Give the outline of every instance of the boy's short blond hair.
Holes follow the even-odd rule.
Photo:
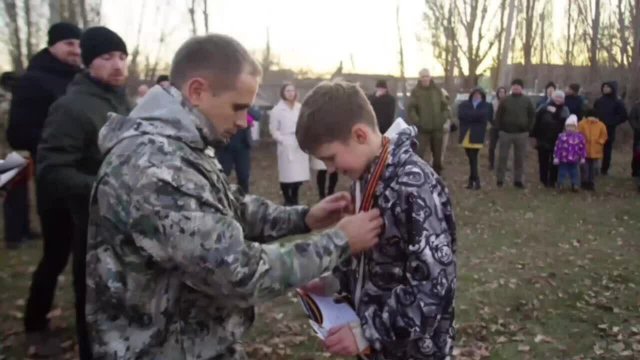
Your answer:
[[[356,84],[338,80],[339,81],[325,81],[317,85],[306,97],[303,101],[296,130],[296,135],[300,148],[307,153],[312,153],[325,144],[335,142],[346,142],[350,137],[353,126],[357,124],[364,124],[376,130],[378,128],[375,114],[363,90]]]

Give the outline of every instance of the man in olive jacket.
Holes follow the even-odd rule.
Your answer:
[[[418,128],[419,152],[427,162],[428,160],[427,152],[430,148],[433,158],[432,166],[436,172],[440,174],[443,168],[442,163],[442,154],[444,130],[444,125],[447,119],[446,113],[449,108],[441,89],[432,80],[429,70],[424,69],[420,71],[420,79],[416,87],[412,90],[408,108],[409,118],[412,123]]]
[[[498,165],[497,170],[497,183],[498,187],[503,187],[510,147],[514,147],[514,186],[521,189],[524,188],[523,178],[524,174],[524,165],[528,143],[529,133],[533,128],[535,121],[535,109],[530,99],[523,94],[523,82],[519,79],[515,79],[512,83],[510,95],[501,101],[495,120],[496,126],[500,133]]]
[[[62,221],[67,221],[68,237],[73,239],[73,277],[76,307],[76,323],[81,359],[91,359],[91,349],[86,330],[85,307],[85,264],[89,198],[95,177],[99,169],[103,159],[97,143],[98,133],[107,120],[107,114],[111,112],[126,115],[130,112],[131,108],[126,96],[124,87],[127,76],[127,49],[123,40],[114,32],[104,27],[94,27],[85,31],[81,38],[82,59],[88,71],[77,75],[68,87],[67,93],[53,104],[49,112],[38,149],[37,170],[37,179],[38,193],[48,197],[40,203],[45,204],[53,202],[66,204],[67,214],[60,214]],[[34,282],[38,281],[36,273]],[[45,256],[47,247],[45,243]]]

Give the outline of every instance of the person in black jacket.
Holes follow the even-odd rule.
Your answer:
[[[617,82],[612,81],[603,83],[601,87],[602,96],[594,102],[594,109],[598,118],[607,126],[608,139],[604,148],[604,155],[601,167],[601,175],[607,175],[610,167],[612,156],[612,151],[616,136],[616,128],[627,120],[627,111],[623,102],[617,95]]]
[[[469,160],[470,172],[467,189],[479,190],[481,187],[478,169],[478,155],[481,148],[483,147],[488,123],[493,117],[493,106],[486,101],[486,95],[481,88],[476,88],[470,94],[468,100],[461,103],[458,108],[458,115],[460,127],[459,140],[462,145]]]
[[[94,27],[85,31],[81,38],[82,60],[88,70],[78,74],[69,85],[67,93],[52,105],[46,120],[38,150],[36,180],[38,193],[41,197],[40,205],[46,212],[52,204],[56,204],[56,213],[49,212],[49,217],[43,223],[47,232],[56,236],[44,239],[44,254],[34,274],[26,309],[25,320],[27,335],[47,330],[46,314],[50,311],[57,277],[64,270],[71,248],[73,253],[73,278],[76,312],[76,327],[81,360],[91,359],[91,348],[87,334],[85,314],[85,265],[89,196],[102,160],[102,156],[97,144],[98,132],[107,120],[107,113],[128,114],[131,109],[127,99],[124,86],[127,78],[127,49],[123,40],[115,33],[105,27]]]
[[[575,114],[580,122],[583,116],[584,100],[579,94],[580,90],[580,85],[576,83],[572,83],[566,88],[565,95],[565,105],[569,110],[570,114]]]
[[[251,164],[251,146],[252,148],[251,129],[252,126],[259,126],[256,122],[260,120],[261,114],[259,109],[255,107],[250,107],[247,114],[252,118],[251,124],[247,128],[239,130],[236,134],[231,137],[228,143],[217,151],[217,156],[224,173],[228,177],[235,168],[238,184],[245,193],[249,193],[249,187]]]
[[[570,115],[569,109],[565,104],[565,93],[559,90],[553,93],[550,103],[545,107],[539,109],[536,114],[536,120],[530,136],[536,139],[536,148],[538,153],[539,171],[540,180],[544,187],[554,188],[558,177],[558,167],[553,164],[553,156],[557,138],[564,129],[565,122]]]
[[[632,177],[636,178],[636,181],[638,186],[638,190],[640,190],[640,101],[637,101],[633,106],[629,117],[629,121],[634,133],[632,147],[632,163],[631,167],[632,171]]]
[[[51,26],[48,32],[48,47],[43,49],[34,55],[29,64],[26,73],[20,76],[12,88],[12,92],[6,136],[11,149],[27,151],[33,162],[36,158],[36,151],[42,128],[50,106],[56,99],[63,95],[68,84],[80,69],[80,54],[79,39],[82,31],[76,26],[66,23],[58,23]],[[23,239],[33,237],[30,230],[28,178],[24,177],[24,181],[13,183],[7,194],[3,205],[7,235],[7,241],[18,245]]]
[[[395,114],[396,101],[395,97],[389,94],[388,86],[386,80],[377,80],[375,93],[370,96],[369,100],[376,116],[381,133],[385,133],[393,123]]]

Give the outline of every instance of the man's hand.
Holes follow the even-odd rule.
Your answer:
[[[558,165],[560,164],[559,159],[555,158],[554,157],[553,163],[554,165]]]
[[[338,229],[345,233],[349,243],[352,254],[357,254],[368,249],[378,243],[384,222],[378,209],[374,209],[367,212],[362,212],[355,215],[346,217],[339,222],[337,226]]]
[[[354,335],[349,325],[344,325],[346,326],[330,329],[328,336],[325,340],[324,345],[327,351],[332,354],[342,356],[356,356],[359,352],[357,343]]]
[[[326,228],[334,225],[346,215],[353,213],[353,207],[350,194],[346,192],[339,192],[324,199],[310,209],[305,220],[308,227],[312,230],[317,230]]]
[[[325,296],[326,296],[326,287],[324,282],[320,279],[314,279],[300,288],[302,290],[307,293],[316,295]]]
[[[551,106],[547,106],[547,110],[552,113],[555,113],[557,109],[555,108],[557,107]]]

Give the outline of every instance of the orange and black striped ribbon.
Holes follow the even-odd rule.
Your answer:
[[[373,207],[375,194],[377,185],[384,172],[390,153],[390,139],[387,137],[383,137],[383,146],[380,154],[379,161],[374,169],[369,181],[360,206],[360,212],[365,211],[369,211]]]

